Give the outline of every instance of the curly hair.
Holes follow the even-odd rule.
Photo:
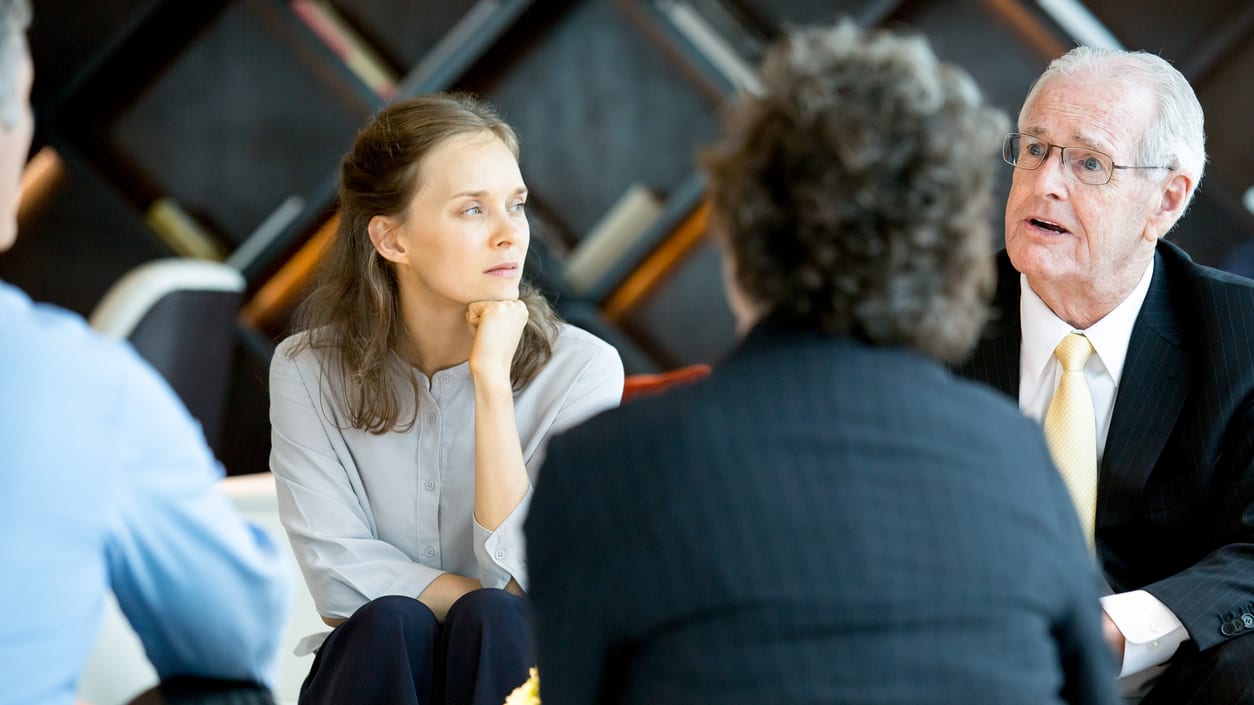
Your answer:
[[[924,39],[861,29],[846,20],[832,27],[798,29],[770,46],[760,71],[762,89],[733,105],[723,137],[701,154],[713,210],[712,222],[733,257],[736,284],[756,305],[833,335],[852,335],[877,345],[904,345],[941,360],[954,361],[968,352],[985,321],[994,275],[992,264],[991,191],[997,145],[1009,122],[1002,113],[986,105],[973,81],[960,69],[939,62]]]
[[[401,420],[402,404],[390,359],[408,333],[401,314],[398,284],[394,266],[377,253],[367,231],[369,220],[377,214],[404,218],[418,187],[420,161],[446,139],[459,135],[492,132],[518,157],[518,136],[490,105],[466,93],[437,93],[394,102],[383,109],[359,132],[350,152],[341,160],[338,229],[321,262],[314,288],[295,313],[293,330],[310,332],[287,351],[293,356],[307,347],[322,351],[337,374],[327,376],[337,382],[333,391],[346,407],[350,426],[377,434],[410,428],[416,418]],[[511,365],[511,380],[516,391],[526,386],[550,359],[560,319],[537,289],[524,282],[520,287],[520,299],[527,305],[529,318]],[[416,394],[417,380],[407,377]]]

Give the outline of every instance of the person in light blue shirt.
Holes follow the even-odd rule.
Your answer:
[[[6,613],[0,621],[0,705],[69,705],[100,626],[107,591],[112,591],[163,682],[247,681],[237,702],[268,702],[289,592],[282,554],[261,530],[244,522],[215,485],[223,474],[194,421],[165,382],[128,345],[94,334],[77,315],[31,301],[22,291],[0,281],[0,555],[0,602]],[[30,13],[26,0],[0,0],[0,237],[0,252],[14,244],[20,176],[33,133],[29,94],[33,72],[24,34]]]

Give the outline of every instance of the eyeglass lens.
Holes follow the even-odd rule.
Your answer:
[[[1067,171],[1078,180],[1085,183],[1101,185],[1108,182],[1111,177],[1113,162],[1105,155],[1088,149],[1073,147],[1059,147],[1062,159]],[[1003,159],[1015,167],[1031,170],[1039,168],[1049,156],[1052,145],[1029,135],[1014,133],[1007,136],[1003,144]]]

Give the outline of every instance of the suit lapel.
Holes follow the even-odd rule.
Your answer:
[[[1103,495],[1103,488],[1115,491],[1131,482],[1142,485],[1157,461],[1186,400],[1192,374],[1188,352],[1184,349],[1183,328],[1185,322],[1173,305],[1173,271],[1178,264],[1173,252],[1161,253],[1172,246],[1164,242],[1159,248],[1152,282],[1133,329],[1109,429],[1099,482],[1099,498]]]
[[[997,257],[997,286],[992,303],[989,322],[980,340],[968,360],[957,367],[956,371],[963,376],[981,381],[1008,395],[1017,405],[1019,393],[1021,337],[1019,307],[1019,274],[1010,263],[1007,254],[1003,251]]]

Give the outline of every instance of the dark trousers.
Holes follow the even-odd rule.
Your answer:
[[[1254,636],[1241,636],[1199,653],[1191,642],[1186,642],[1172,660],[1171,665],[1162,675],[1140,705],[1254,705]]]
[[[176,677],[167,680],[134,698],[128,705],[274,705],[275,701],[267,689],[257,684],[248,682],[226,681],[194,677]]]
[[[450,609],[443,624],[438,623],[432,611],[413,597],[383,596],[363,606],[328,636],[316,655],[311,671],[302,685],[299,705],[372,705],[500,705],[514,688],[526,681],[529,667],[535,664],[529,620],[524,599],[501,590],[481,588],[461,597]]]

